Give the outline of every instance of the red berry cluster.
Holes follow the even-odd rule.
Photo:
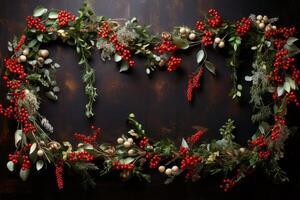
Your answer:
[[[113,168],[117,170],[133,170],[135,166],[133,163],[127,164],[123,164],[117,161],[116,161],[112,163]]]
[[[148,143],[149,145],[149,139],[148,138],[144,136],[140,141],[139,143],[139,147],[142,149],[144,149],[147,145]]]
[[[201,162],[201,158],[199,156],[193,155],[189,155],[191,156],[186,156],[182,159],[181,164],[181,169],[189,168],[193,168],[194,167],[200,162]]]
[[[42,23],[42,19],[40,18],[33,18],[32,16],[28,16],[27,19],[27,27],[30,29],[34,29],[41,32],[45,32],[46,30],[45,24],[44,26]]]
[[[220,187],[224,192],[226,192],[232,188],[236,185],[236,183],[235,179],[230,179],[226,178],[228,179],[223,179],[222,184],[221,183]]]
[[[25,42],[26,38],[26,35],[22,35],[20,38],[20,39],[16,46],[14,50],[15,52],[19,51],[22,46]]]
[[[264,147],[268,145],[268,143],[265,137],[266,136],[260,135],[262,136],[259,136],[250,142],[250,144],[258,147]]]
[[[193,91],[198,88],[200,87],[200,80],[204,73],[204,71],[203,67],[201,67],[196,74],[194,74],[189,77],[187,91],[187,98],[189,102],[191,102],[193,97]]]
[[[285,45],[288,38],[292,36],[296,33],[296,28],[294,27],[290,28],[284,27],[280,27],[282,28],[275,29],[271,29],[265,32],[265,37],[270,40],[272,39],[274,44],[277,49],[282,49],[284,45]]]
[[[94,127],[96,126],[91,126],[91,129],[94,131],[92,135],[90,136],[85,136],[85,135],[80,133],[76,133],[74,134],[74,138],[78,141],[83,143],[95,145],[97,137],[100,133],[101,129],[99,128]]]
[[[209,9],[208,12],[208,17],[207,21],[209,25],[213,28],[215,28],[221,25],[222,23],[222,19],[218,11],[214,9]]]
[[[274,68],[272,71],[272,75],[270,75],[270,79],[272,80],[279,85],[283,84],[285,80],[284,79],[285,75],[282,75],[282,71],[285,70],[285,71],[290,69],[294,70],[292,69],[296,70],[295,66],[294,65],[295,59],[290,57],[288,57],[288,50],[284,49],[280,49],[282,50],[277,51],[275,55],[275,60],[273,64]]]
[[[204,131],[202,130],[198,130],[197,132],[188,138],[187,139],[187,143],[188,141],[189,145],[192,145],[199,141],[199,140],[202,136],[204,133]]]
[[[18,75],[19,80],[20,79],[23,79],[27,77],[27,74],[26,74],[23,66],[19,63],[18,63],[16,58],[6,58],[4,61],[4,66],[10,73]]]
[[[204,31],[204,34],[201,39],[201,43],[205,46],[209,46],[209,45],[213,44],[213,40],[212,39],[213,33],[209,31]]]
[[[9,161],[11,161],[15,164],[21,163],[21,168],[22,170],[26,170],[30,168],[31,166],[31,164],[30,159],[28,155],[28,151],[32,145],[31,143],[22,147],[20,151],[17,151],[13,154],[9,154],[8,157]]]
[[[116,53],[122,57],[122,59],[128,62],[129,66],[133,66],[134,64],[134,60],[133,60],[129,50],[127,49],[126,49],[125,45],[119,42],[117,38],[117,33],[114,32],[107,21],[106,21],[104,22],[103,22],[98,32],[98,34],[101,38],[106,39],[108,39],[113,45],[116,51]]]
[[[205,23],[201,21],[197,21],[196,24],[196,29],[200,31],[204,31],[205,29]]]
[[[6,83],[6,87],[11,90],[15,90],[19,88],[20,88],[21,84],[21,81],[19,80],[7,80]]]
[[[67,26],[69,23],[69,21],[74,21],[75,19],[75,15],[73,15],[69,12],[64,10],[60,10],[62,11],[59,11],[58,16],[58,22],[59,26]]]
[[[279,136],[282,131],[282,126],[283,128],[286,124],[285,118],[284,120],[282,117],[281,117],[277,115],[276,114],[274,118],[275,122],[275,123],[272,129],[271,135],[271,139],[274,140],[278,139]]]
[[[188,148],[181,146],[180,146],[179,150],[179,154],[183,156],[187,154],[188,152]]]
[[[22,158],[22,164],[21,169],[24,170],[30,169],[31,165],[31,163],[28,155],[23,155]]]
[[[153,169],[157,168],[159,163],[161,159],[158,155],[154,155],[151,159],[149,165],[150,168]]]
[[[297,106],[300,107],[300,104],[294,91],[292,91],[290,92],[285,94],[287,101],[288,104],[292,102]]]
[[[160,53],[160,54],[165,53],[169,53],[173,52],[177,50],[177,46],[175,45],[170,41],[164,41],[159,45],[154,48],[154,49]]]
[[[178,57],[171,56],[168,61],[167,64],[167,70],[170,72],[172,72],[178,69],[180,64],[181,64],[182,59],[180,58],[176,58]]]
[[[89,162],[94,160],[94,156],[89,153],[90,152],[83,151],[81,152],[70,152],[68,155],[68,160],[72,162],[78,161],[82,161]]]
[[[55,173],[56,177],[57,185],[60,190],[63,189],[64,186],[63,173],[64,168],[63,170],[64,165],[63,161],[58,161],[55,166]]]
[[[249,30],[250,30],[252,26],[252,22],[250,18],[245,18],[245,17],[240,20],[236,22],[236,31],[239,36],[242,37],[247,34]]]
[[[269,158],[270,154],[271,156],[271,151],[269,150],[265,150],[267,151],[259,151],[258,153],[260,161],[261,160],[263,160]]]

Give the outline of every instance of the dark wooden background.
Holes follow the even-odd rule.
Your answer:
[[[218,73],[216,77],[211,76],[208,72],[205,74],[202,89],[196,95],[193,105],[187,103],[185,94],[187,75],[196,68],[195,57],[196,49],[183,55],[184,61],[180,72],[172,74],[166,72],[156,73],[150,79],[144,74],[143,59],[137,59],[137,63],[132,72],[127,74],[120,74],[115,64],[111,62],[103,63],[95,53],[92,63],[97,72],[97,85],[99,96],[95,109],[96,116],[94,120],[88,121],[84,115],[84,106],[86,102],[80,78],[80,71],[75,53],[72,49],[58,44],[49,46],[52,57],[63,66],[57,73],[57,80],[62,89],[58,103],[53,103],[47,100],[43,101],[41,112],[46,115],[55,127],[55,133],[53,137],[59,140],[72,140],[72,136],[75,131],[87,131],[89,124],[95,124],[103,129],[102,141],[112,142],[128,128],[124,122],[129,112],[134,112],[146,128],[152,138],[170,137],[179,142],[182,137],[193,133],[193,126],[203,126],[208,128],[208,132],[204,139],[207,140],[218,137],[218,128],[230,117],[236,120],[237,130],[237,141],[245,143],[254,130],[250,120],[250,109],[247,103],[248,99],[247,94],[240,104],[234,103],[227,95],[231,86],[226,66],[224,61],[225,57],[223,53],[210,52],[209,58],[215,63]],[[230,192],[225,194],[219,191],[217,185],[218,176],[195,183],[185,183],[181,180],[168,186],[162,185],[160,177],[154,177],[153,183],[149,184],[135,180],[123,183],[119,181],[117,175],[97,179],[97,186],[95,190],[85,191],[79,186],[79,181],[73,178],[66,177],[66,189],[62,193],[56,189],[53,168],[34,175],[25,183],[18,179],[18,174],[10,174],[6,168],[7,154],[13,150],[13,130],[8,131],[8,122],[0,117],[0,199],[65,199],[71,197],[71,199],[208,199],[295,199],[299,198],[300,178],[299,150],[297,146],[300,141],[299,134],[293,137],[288,141],[286,158],[282,160],[281,165],[287,171],[291,181],[287,183],[278,185],[274,184],[262,174],[258,173],[247,179],[240,185]],[[186,25],[193,26],[196,20],[203,18],[203,14],[211,7],[217,8],[225,19],[236,20],[251,13],[279,16],[279,24],[288,25],[295,25],[300,30],[299,1],[295,0],[282,1],[278,0],[263,1],[259,0],[244,1],[234,0],[160,0],[90,0],[97,14],[115,18],[126,18],[137,17],[141,23],[152,25],[152,30],[158,32],[171,30],[174,25]],[[26,16],[31,15],[34,8],[38,5],[69,10],[75,13],[80,7],[82,2],[78,0],[40,0],[0,0],[0,60],[8,55],[7,48],[7,41],[24,28]],[[295,126],[299,120],[299,111],[291,107],[290,123]],[[251,64],[246,62],[242,66],[242,74],[249,73]],[[3,97],[3,87],[0,87],[0,96]]]

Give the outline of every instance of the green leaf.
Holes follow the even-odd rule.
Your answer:
[[[128,164],[132,163],[135,159],[132,157],[128,157],[124,159],[120,159],[119,163],[120,162],[122,164]]]
[[[290,52],[288,53],[289,57],[290,57],[294,56],[300,53],[300,49],[294,44],[289,45],[287,44],[283,46],[285,47],[284,48],[288,50]]]
[[[36,7],[33,13],[34,18],[35,17],[39,17],[47,13],[48,11],[49,10],[43,7],[39,6],[37,7]]]
[[[123,59],[122,58],[119,54],[115,53],[117,54],[114,54],[114,58],[115,62],[119,62]]]
[[[29,169],[23,170],[21,168],[19,175],[22,180],[25,181],[28,179],[29,174],[30,170]]]
[[[216,75],[216,72],[214,64],[209,61],[205,61],[205,66],[212,74]]]
[[[58,18],[58,14],[57,11],[51,11],[48,16],[49,19],[57,19]]]
[[[57,101],[58,99],[57,95],[54,94],[53,91],[50,91],[45,93],[46,97],[54,101]]]
[[[295,42],[298,41],[298,38],[294,37],[289,37],[286,43],[286,44],[291,45]]]
[[[37,43],[37,40],[35,39],[33,40],[31,40],[27,47],[30,48],[34,47]]]
[[[22,137],[22,130],[20,129],[18,130],[16,130],[15,135],[15,146],[17,147],[19,142],[21,141]]]
[[[197,63],[200,64],[200,63],[207,58],[205,58],[206,56],[206,52],[202,49],[200,50],[199,50],[196,56],[197,60]]]
[[[35,143],[33,143],[30,148],[29,154],[31,154],[36,150],[37,144]]]
[[[38,160],[36,163],[36,167],[37,171],[38,171],[43,168],[44,164],[43,160]]]
[[[43,34],[39,34],[38,36],[37,34],[37,40],[41,42],[43,41]]]
[[[189,42],[185,39],[183,39],[178,36],[174,36],[172,39],[174,44],[178,47],[176,48],[183,49],[188,49],[189,47]]]
[[[189,146],[186,140],[183,138],[181,144],[181,146],[188,149],[189,147]]]
[[[119,70],[119,72],[124,72],[128,70],[129,68],[128,64],[125,62],[123,62]]]
[[[287,91],[289,93],[291,89],[290,84],[287,82],[285,82],[283,86],[286,92]]]
[[[277,89],[277,93],[278,97],[283,95],[284,93],[284,87],[282,86],[278,86]]]
[[[7,164],[7,167],[9,171],[13,172],[14,170],[14,163],[11,161],[10,160]]]
[[[54,61],[53,60],[49,58],[45,60],[44,63],[45,64],[50,64]]]

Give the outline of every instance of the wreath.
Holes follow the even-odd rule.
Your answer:
[[[232,23],[222,18],[217,10],[209,9],[204,21],[197,21],[194,29],[184,26],[177,26],[170,32],[162,32],[160,37],[149,32],[149,27],[139,24],[136,18],[129,20],[108,18],[95,15],[90,5],[85,2],[77,17],[66,10],[47,9],[43,7],[37,7],[32,16],[27,17],[27,27],[20,36],[14,38],[12,42],[8,42],[8,50],[13,54],[4,60],[2,75],[3,82],[7,89],[6,102],[0,105],[0,112],[4,117],[13,119],[18,124],[14,135],[16,151],[9,155],[7,166],[10,171],[19,170],[20,178],[25,181],[31,173],[54,165],[58,188],[62,189],[64,185],[63,176],[64,170],[68,168],[83,178],[83,182],[93,186],[93,170],[101,171],[100,175],[115,171],[120,172],[121,178],[126,180],[134,176],[150,181],[150,172],[158,171],[166,177],[166,183],[170,183],[175,177],[184,176],[186,180],[194,181],[207,175],[220,174],[224,177],[220,182],[220,189],[227,191],[259,167],[276,180],[284,181],[289,180],[277,162],[283,157],[284,144],[292,129],[286,125],[287,105],[293,103],[299,106],[295,91],[300,83],[300,71],[296,68],[294,56],[300,51],[295,44],[297,38],[293,37],[296,28],[281,27],[277,28],[274,24],[278,19],[260,15],[251,15]],[[68,141],[59,142],[49,138],[54,130],[47,118],[38,112],[42,94],[55,102],[58,98],[59,88],[55,80],[55,72],[60,66],[49,57],[49,50],[41,48],[52,41],[60,41],[74,48],[80,58],[79,63],[82,67],[82,79],[87,97],[86,114],[89,118],[93,116],[92,107],[97,95],[95,84],[95,70],[88,64],[93,48],[98,48],[102,60],[113,60],[119,64],[121,72],[134,69],[134,54],[145,57],[145,70],[148,75],[156,71],[165,71],[172,72],[178,69],[182,60],[177,53],[184,51],[196,46],[199,50],[196,56],[197,68],[188,80],[186,96],[188,101],[192,101],[195,89],[200,87],[201,78],[206,71],[217,73],[213,63],[207,60],[206,48],[225,49],[228,56],[228,68],[230,69],[233,86],[230,94],[233,99],[239,99],[243,92],[242,81],[248,81],[250,86],[250,103],[253,107],[252,120],[258,127],[245,147],[234,141],[234,121],[230,119],[220,128],[221,139],[205,143],[198,143],[206,129],[201,129],[189,137],[182,140],[179,145],[169,139],[150,141],[141,123],[137,121],[134,114],[129,114],[128,121],[131,130],[116,139],[116,144],[97,143],[97,137],[101,132],[100,128],[92,126],[90,135],[75,132],[74,136],[78,143],[75,147]],[[252,73],[245,77],[238,77],[237,72],[239,68],[239,56],[243,49],[251,49],[253,53]]]

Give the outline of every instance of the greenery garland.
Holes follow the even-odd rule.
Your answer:
[[[291,131],[286,125],[287,105],[292,102],[299,106],[295,92],[300,82],[300,71],[296,68],[294,56],[300,51],[294,43],[298,39],[293,36],[295,28],[277,28],[273,23],[278,19],[260,15],[243,18],[235,23],[225,21],[216,10],[210,9],[204,21],[197,21],[195,29],[184,26],[175,27],[171,32],[163,32],[160,37],[153,35],[146,26],[138,24],[136,18],[130,20],[112,19],[95,15],[90,5],[86,2],[79,12],[79,16],[75,16],[66,11],[37,7],[32,16],[27,17],[27,27],[19,37],[8,43],[8,48],[13,55],[5,60],[2,75],[3,81],[7,89],[7,103],[0,105],[0,112],[5,117],[14,119],[18,125],[14,136],[16,151],[9,155],[8,169],[13,172],[20,165],[19,173],[22,180],[26,180],[30,171],[40,170],[54,164],[58,188],[63,189],[63,172],[66,167],[81,175],[85,183],[94,184],[90,171],[100,170],[102,175],[115,170],[119,171],[122,179],[127,179],[136,176],[150,181],[150,175],[145,172],[149,168],[162,173],[167,177],[166,183],[171,182],[176,176],[184,175],[186,179],[194,181],[203,176],[219,173],[225,175],[220,186],[225,192],[259,166],[277,180],[288,180],[285,174],[278,165],[278,161],[283,155],[284,143]],[[53,100],[57,100],[59,89],[54,78],[55,72],[60,66],[49,57],[49,51],[40,47],[52,41],[60,41],[75,48],[80,58],[79,63],[82,67],[82,78],[88,100],[86,107],[86,117],[93,116],[92,105],[97,95],[95,85],[95,70],[88,64],[92,49],[96,48],[100,50],[100,56],[103,61],[112,59],[120,65],[120,72],[130,70],[134,64],[133,53],[146,58],[146,73],[150,74],[157,70],[176,71],[182,60],[175,53],[179,51],[185,51],[196,45],[199,49],[196,60],[199,66],[189,78],[187,92],[187,101],[192,101],[193,91],[200,86],[200,80],[206,69],[215,75],[216,70],[213,64],[207,60],[205,47],[222,48],[226,47],[229,56],[228,63],[232,76],[233,87],[230,94],[234,100],[242,95],[242,78],[238,77],[236,72],[239,66],[238,56],[243,48],[251,48],[254,54],[252,74],[244,78],[251,83],[251,103],[254,107],[253,122],[259,126],[247,146],[243,147],[235,142],[233,132],[235,128],[233,120],[229,119],[220,130],[222,139],[200,144],[197,143],[206,130],[201,129],[189,138],[183,139],[178,148],[172,140],[150,141],[143,127],[135,118],[134,114],[129,115],[128,122],[132,129],[117,139],[117,144],[97,144],[96,139],[100,132],[100,128],[92,127],[92,136],[79,133],[74,134],[79,143],[75,148],[68,142],[58,142],[51,139],[49,135],[55,131],[47,119],[39,113],[40,97],[41,93]],[[100,160],[100,166],[95,165],[95,160]]]

